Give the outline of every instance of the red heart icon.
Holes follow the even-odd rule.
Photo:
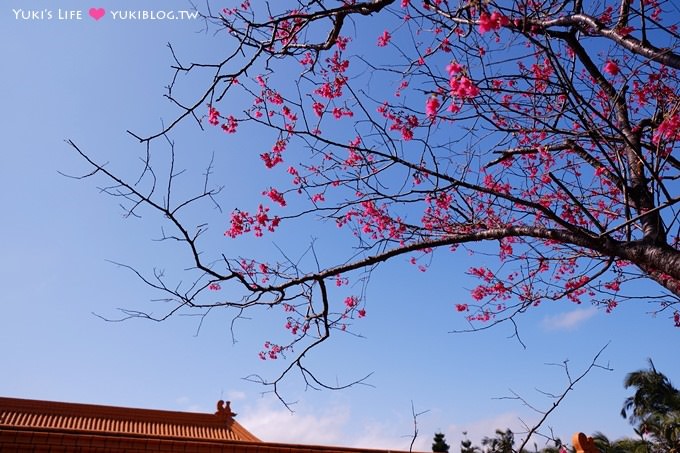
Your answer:
[[[101,19],[105,14],[106,12],[104,8],[94,8],[94,7],[89,9],[89,15],[94,19],[97,21]]]

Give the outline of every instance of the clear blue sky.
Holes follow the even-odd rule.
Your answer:
[[[417,411],[430,410],[419,418],[420,438],[416,446],[427,451],[434,431],[443,430],[454,449],[465,429],[475,440],[497,428],[520,427],[520,418],[531,424],[538,417],[518,401],[498,399],[516,392],[541,409],[552,403],[535,389],[558,393],[566,386],[563,371],[545,363],[569,361],[571,372],[577,375],[606,343],[610,343],[600,360],[614,371],[593,370],[548,422],[558,435],[601,430],[612,438],[633,433],[618,413],[626,394],[621,384],[626,373],[645,366],[647,356],[678,385],[680,377],[677,349],[679,330],[668,320],[647,316],[648,306],[627,305],[608,315],[589,306],[557,302],[526,314],[518,325],[527,349],[523,350],[506,326],[472,334],[447,333],[465,327],[453,304],[467,300],[472,283],[461,272],[477,258],[462,255],[437,257],[432,272],[420,273],[404,261],[389,263],[374,274],[368,293],[368,316],[356,328],[363,338],[341,336],[310,359],[324,377],[344,382],[374,372],[368,383],[342,392],[315,392],[294,383],[284,390],[289,399],[299,401],[292,416],[259,386],[241,379],[254,372],[272,377],[283,363],[259,361],[256,354],[270,331],[278,331],[281,319],[262,312],[236,325],[237,344],[232,343],[229,312],[212,312],[197,336],[198,318],[178,317],[160,323],[137,320],[107,324],[92,313],[115,317],[117,307],[148,309],[158,295],[109,260],[128,263],[142,270],[186,265],[187,252],[152,241],[161,235],[158,218],[124,219],[116,201],[99,193],[94,180],[77,182],[57,173],[80,174],[88,170],[63,140],[72,139],[96,158],[124,174],[133,174],[140,149],[124,131],[154,132],[176,112],[162,94],[172,75],[168,41],[189,61],[214,61],[224,53],[224,37],[203,33],[201,21],[115,21],[109,14],[97,22],[86,14],[93,5],[111,10],[159,10],[160,3],[149,0],[89,2],[8,0],[0,6],[0,45],[3,148],[0,154],[0,290],[0,395],[6,396],[174,410],[212,411],[218,398],[230,399],[241,423],[264,440],[408,449],[412,401]],[[173,136],[188,161],[207,162],[213,152],[226,175],[225,190],[243,200],[257,196],[264,187],[245,187],[258,176],[256,137],[233,137],[187,125]],[[221,233],[228,225],[228,215],[212,212],[216,247],[274,253],[273,241],[286,248],[288,237],[265,238],[256,243],[227,244]],[[20,19],[13,10],[51,10],[53,19]],[[82,20],[58,20],[58,8],[81,11]],[[163,1],[162,10],[189,10],[188,1]],[[334,240],[321,237],[316,247],[333,252]],[[300,242],[289,246],[299,253]]]

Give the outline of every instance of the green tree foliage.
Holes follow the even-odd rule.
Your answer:
[[[601,453],[648,453],[650,446],[648,442],[642,439],[623,438],[612,441],[605,435],[601,432],[597,432],[592,436],[596,446]]]
[[[649,367],[628,373],[624,381],[625,388],[634,388],[635,392],[624,401],[621,415],[630,421],[638,438],[623,438],[611,440],[603,433],[597,432],[591,437],[600,453],[680,453],[680,390],[674,387],[668,377],[656,369],[651,359],[648,359]],[[517,452],[514,448],[514,433],[509,429],[504,430],[497,429],[494,437],[484,437],[481,442],[481,446],[473,446],[471,441],[465,437],[461,443],[461,453],[529,453],[524,450]],[[535,446],[533,451],[540,453],[551,453],[574,452],[573,448],[566,450],[561,441],[556,438],[554,446],[546,446],[540,450]]]
[[[450,448],[448,444],[445,439],[445,435],[442,433],[435,433],[432,446],[432,451],[442,453],[448,453]]]
[[[485,453],[513,453],[514,439],[514,434],[509,428],[504,431],[497,429],[495,437],[490,438],[485,436],[482,440],[482,445],[486,448]]]
[[[633,387],[636,392],[625,400],[621,413],[624,418],[628,418],[631,424],[636,427],[636,432],[650,440],[652,446],[650,451],[674,453],[680,452],[680,391],[674,387],[668,378],[656,369],[651,359],[649,359],[649,368],[635,371],[628,374],[624,381],[624,386],[628,388]]]
[[[481,446],[472,445],[472,441],[467,438],[467,433],[463,432],[464,438],[461,442],[461,453],[531,453],[524,449],[519,452],[515,449],[515,436],[512,430],[508,429],[503,430],[497,429],[494,437],[484,437],[481,442]],[[535,453],[562,453],[561,447],[561,443],[558,439],[555,446],[547,446],[539,450],[535,446]]]
[[[463,432],[464,439],[462,440],[461,441],[461,453],[480,453],[481,451],[480,447],[471,445],[473,444],[471,440],[467,438],[467,433]]]

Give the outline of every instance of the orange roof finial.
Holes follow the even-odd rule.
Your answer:
[[[237,415],[237,414],[231,411],[230,405],[230,401],[224,402],[226,401],[220,400],[217,403],[217,410],[214,415],[216,415],[231,419],[232,418]]]
[[[574,434],[572,438],[572,442],[575,449],[576,449],[576,453],[600,453],[599,449],[597,449],[594,442],[592,438],[587,436],[584,433],[580,432]]]

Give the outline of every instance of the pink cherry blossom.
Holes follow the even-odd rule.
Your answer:
[[[427,99],[426,104],[426,114],[430,119],[434,119],[436,117],[438,110],[440,106],[440,103],[436,95],[432,95]]]
[[[486,13],[481,13],[479,20],[479,30],[482,34],[490,31],[494,31],[499,29],[503,26],[507,25],[509,22],[508,18],[497,11],[495,11],[490,15]]]
[[[450,77],[452,77],[460,73],[463,68],[461,65],[456,62],[452,62],[446,66],[446,70]]]
[[[479,89],[467,76],[463,76],[459,78],[452,78],[449,83],[451,90],[451,95],[457,97],[464,99],[471,98],[481,94]]]
[[[209,105],[208,123],[215,126],[219,124],[219,117],[220,113],[216,109]]]
[[[385,47],[389,43],[391,38],[391,35],[386,29],[378,39],[378,43],[376,44],[380,47]]]
[[[286,206],[286,202],[283,194],[274,188],[272,188],[267,191],[263,192],[263,194],[267,196],[273,201],[277,203],[281,206]]]
[[[604,71],[614,76],[618,75],[620,71],[618,65],[615,61],[609,60],[605,63],[604,67]]]
[[[238,125],[238,123],[234,117],[230,115],[227,119],[227,121],[221,126],[222,130],[226,132],[227,133],[235,133]]]

